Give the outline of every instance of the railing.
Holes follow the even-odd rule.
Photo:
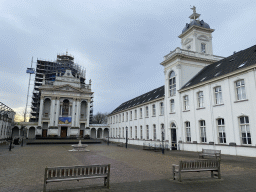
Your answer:
[[[90,89],[91,89],[91,86],[89,85],[81,84],[81,88]]]
[[[196,57],[202,58],[215,60],[217,61],[224,58],[224,57],[213,55],[212,55],[205,53],[201,53],[188,50],[180,49],[179,47],[177,48],[176,49],[165,56],[164,55],[164,59],[165,61],[172,57],[172,56],[176,54],[180,54]]]
[[[47,81],[46,79],[45,84],[48,85],[53,85],[54,82],[52,81]]]

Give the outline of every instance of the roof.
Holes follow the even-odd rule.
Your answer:
[[[117,112],[131,108],[144,103],[155,100],[156,99],[163,97],[165,95],[164,92],[164,86],[162,86],[158,88],[146,93],[128,101],[123,103],[113,111],[110,114],[110,115]]]
[[[205,67],[195,76],[182,87],[181,90],[206,81],[219,77],[243,68],[254,65],[256,64],[256,45],[253,46],[239,52],[234,52],[234,54],[221,60],[209,65]]]
[[[210,29],[210,27],[207,23],[202,20],[201,21],[197,20],[192,20],[189,24],[187,23],[185,24],[187,25],[183,28],[182,33],[184,33],[190,28],[195,25],[196,26],[197,26],[205,28]]]

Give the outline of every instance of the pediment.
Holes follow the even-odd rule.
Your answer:
[[[197,39],[205,41],[209,41],[209,38],[208,37],[204,35],[200,35],[200,37],[199,35]]]
[[[189,43],[193,40],[192,38],[188,38],[184,41],[184,45],[188,44]]]

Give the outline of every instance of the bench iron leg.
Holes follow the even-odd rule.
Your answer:
[[[214,174],[212,170],[211,173],[211,178],[214,178]]]

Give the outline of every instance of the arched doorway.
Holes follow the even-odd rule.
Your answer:
[[[34,139],[35,137],[35,127],[30,127],[28,131],[29,131],[28,134],[28,139]]]
[[[103,137],[106,138],[108,137],[108,133],[109,129],[107,128],[105,128],[104,131]]]
[[[19,136],[19,128],[15,126],[12,130],[13,131],[12,134],[13,138],[17,136]]]
[[[102,128],[98,128],[97,133],[97,138],[102,138]]]
[[[91,138],[96,138],[96,130],[97,129],[93,128],[91,130]]]
[[[171,123],[171,149],[173,150],[177,150],[177,141],[176,128],[176,124],[175,123]]]

